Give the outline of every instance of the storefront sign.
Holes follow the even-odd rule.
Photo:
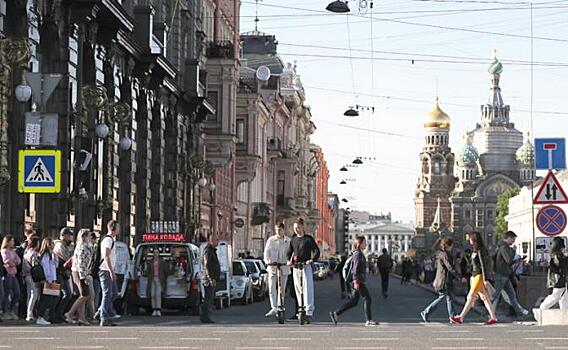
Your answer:
[[[142,236],[142,241],[145,242],[184,242],[186,241],[185,234],[183,233],[144,233]]]

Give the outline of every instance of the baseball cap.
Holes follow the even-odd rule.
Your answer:
[[[72,235],[74,234],[73,230],[69,227],[65,227],[63,228],[62,228],[60,232],[60,236],[68,235]]]

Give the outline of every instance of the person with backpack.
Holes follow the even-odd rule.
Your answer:
[[[73,254],[73,239],[74,233],[72,229],[68,227],[63,227],[60,232],[59,239],[54,242],[54,252],[58,257],[59,264],[57,274],[58,280],[61,286],[61,296],[57,306],[56,307],[56,322],[61,322],[65,321],[64,315],[70,307],[74,299],[73,292],[73,285],[71,277],[71,270]]]
[[[344,270],[346,270],[346,281],[352,282],[353,288],[353,293],[349,300],[338,309],[335,311],[330,312],[330,317],[335,326],[337,324],[341,314],[357,305],[361,297],[365,299],[364,308],[366,321],[365,326],[376,326],[377,322],[372,319],[372,301],[370,293],[365,283],[367,271],[367,261],[363,252],[366,247],[366,242],[364,236],[360,236],[355,239],[354,253],[351,258],[345,264]]]
[[[492,296],[493,307],[496,311],[502,290],[508,295],[508,302],[515,310],[519,314],[526,317],[529,313],[529,311],[523,308],[518,301],[516,293],[511,281],[514,276],[513,265],[520,260],[515,260],[515,250],[511,248],[515,241],[517,236],[512,230],[505,233],[504,238],[499,242],[497,251],[493,258],[495,266],[495,275],[494,292]]]
[[[382,293],[385,300],[388,296],[389,280],[390,273],[393,266],[393,261],[391,257],[388,253],[387,249],[383,248],[381,254],[378,259],[378,268],[380,273],[381,279]]]
[[[533,309],[533,314],[538,322],[540,318],[540,310],[549,309],[557,303],[558,303],[560,309],[568,309],[568,303],[567,281],[568,267],[568,258],[564,255],[563,251],[565,247],[564,239],[561,237],[554,237],[552,241],[551,246],[549,265],[547,276],[547,286],[552,292],[543,300],[538,309]]]
[[[39,298],[39,289],[36,281],[34,281],[32,274],[32,268],[40,265],[39,251],[40,249],[40,238],[32,235],[28,240],[27,247],[23,259],[22,270],[22,274],[24,278],[26,289],[27,298],[26,301],[27,310],[26,315],[26,321],[31,322],[36,321],[36,317],[34,315],[34,310],[36,303]]]
[[[458,277],[455,267],[455,263],[451,253],[453,246],[453,240],[450,238],[441,239],[440,248],[436,261],[436,275],[433,284],[434,290],[438,293],[438,297],[427,306],[420,314],[421,317],[425,323],[429,323],[429,316],[444,299],[447,305],[448,317],[454,316],[453,299],[453,279]]]
[[[115,283],[117,278],[114,269],[116,263],[115,240],[119,233],[119,224],[114,220],[110,220],[107,225],[108,232],[104,238],[100,242],[100,252],[102,260],[99,266],[99,276],[102,293],[102,297],[100,311],[100,327],[111,326],[116,326],[116,324],[111,320],[112,316],[113,288],[112,283]]]

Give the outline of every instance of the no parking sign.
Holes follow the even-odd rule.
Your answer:
[[[549,205],[540,209],[537,215],[536,219],[537,227],[544,235],[549,236],[556,236],[563,232],[566,227],[567,223],[567,218],[565,213],[560,207],[553,205]]]

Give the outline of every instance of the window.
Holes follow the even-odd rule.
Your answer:
[[[218,108],[218,95],[219,95],[217,91],[209,91],[207,95],[207,99],[211,105],[212,105],[215,110],[215,114],[211,114],[207,115],[206,120],[211,121],[216,121],[217,119],[217,114],[219,113]]]
[[[239,119],[237,120],[236,129],[237,143],[240,144],[244,144],[245,142],[245,120]]]
[[[285,172],[283,171],[278,171],[277,176],[277,205],[284,205],[285,185]]]
[[[439,160],[435,160],[433,166],[433,173],[436,175],[440,175],[441,171],[441,165]]]
[[[240,276],[244,276],[245,274],[242,263],[240,262],[233,262],[232,267],[232,274],[235,275]]]
[[[469,221],[471,218],[471,210],[469,209],[465,209],[464,212],[464,219],[465,221]]]
[[[479,227],[484,227],[484,210],[482,209],[478,209],[477,211],[477,215],[476,226]]]

